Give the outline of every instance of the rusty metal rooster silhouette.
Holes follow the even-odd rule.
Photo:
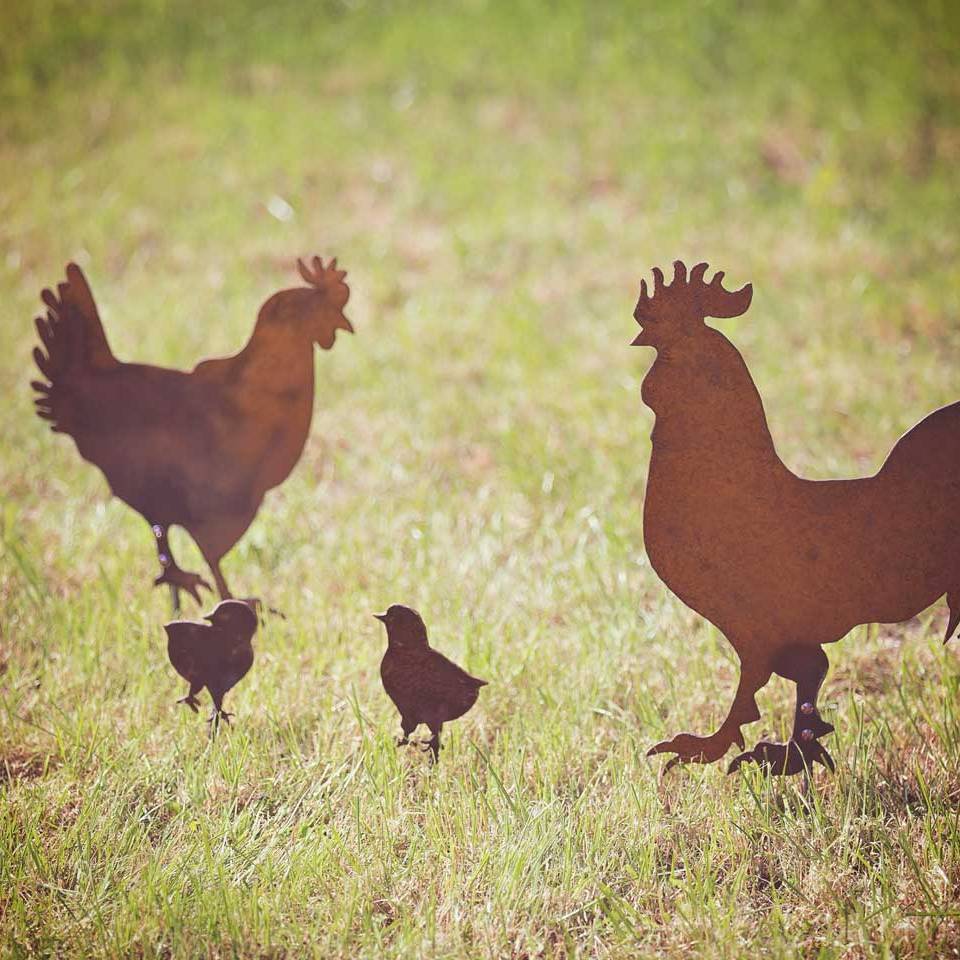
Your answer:
[[[906,621],[945,595],[950,612],[944,643],[952,637],[960,623],[960,401],[934,411],[899,439],[876,475],[859,479],[814,481],[798,478],[780,460],[769,431],[761,398],[740,353],[724,335],[704,322],[705,317],[730,318],[745,314],[753,297],[750,284],[733,293],[722,288],[722,272],[705,284],[706,263],[688,270],[679,260],[669,286],[658,268],[651,296],[644,279],[634,316],[642,330],[632,344],[654,347],[658,354],[642,384],[642,400],[656,413],[644,507],[644,541],[653,569],[679,598],[723,632],[739,655],[741,674],[733,703],[721,727],[709,737],[683,733],[654,745],[649,754],[673,753],[665,770],[680,762],[716,762],[734,742],[745,749],[741,726],[760,718],[754,696],[774,673],[797,684],[793,732],[787,744],[764,741],[733,759],[731,771],[750,761],[772,774],[796,774],[819,762],[833,769],[833,761],[819,739],[834,728],[821,717],[816,701],[829,664],[822,645],[840,640],[857,624]]]
[[[144,517],[152,529],[162,570],[154,583],[170,585],[175,613],[179,610],[179,590],[186,590],[200,603],[199,588],[212,589],[200,575],[180,569],[171,553],[167,529],[178,524],[191,535],[206,560],[221,598],[232,596],[220,568],[221,560],[247,530],[268,490],[284,482],[299,459],[309,432],[314,400],[313,344],[329,351],[339,330],[354,332],[343,311],[350,294],[343,271],[315,256],[310,267],[298,260],[299,273],[308,286],[278,291],[262,305],[250,340],[237,355],[201,361],[190,373],[117,360],[110,349],[89,287],[79,266],[67,264],[65,282],[41,293],[48,313],[35,321],[43,349],[35,348],[33,357],[47,382],[33,381],[38,416],[51,422],[53,431],[71,435],[81,456],[101,469],[113,493]]]

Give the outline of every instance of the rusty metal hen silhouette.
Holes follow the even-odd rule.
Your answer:
[[[960,401],[934,411],[899,439],[876,475],[860,479],[813,481],[797,477],[780,460],[769,431],[761,398],[740,353],[722,333],[704,323],[704,317],[727,318],[745,314],[753,297],[750,284],[733,293],[722,288],[722,272],[705,284],[706,263],[689,271],[678,260],[672,284],[666,285],[658,268],[651,296],[644,279],[634,316],[642,330],[632,344],[654,347],[658,354],[642,384],[642,400],[656,413],[644,507],[644,539],[651,565],[667,586],[684,602],[723,631],[740,658],[741,676],[728,716],[716,732],[706,737],[683,733],[655,745],[649,754],[674,753],[665,770],[680,762],[712,762],[723,756],[734,741],[744,750],[741,726],[760,718],[754,697],[774,673],[797,684],[793,731],[788,743],[761,742],[732,761],[731,772],[745,762],[756,762],[770,774],[790,774],[810,769],[814,762],[835,766],[819,739],[834,728],[820,717],[816,699],[829,665],[822,645],[840,640],[857,624],[906,621],[946,594],[949,614],[945,643],[960,625]]]
[[[200,603],[199,588],[211,589],[202,577],[178,567],[168,543],[168,527],[179,524],[192,536],[209,566],[221,599],[232,597],[219,563],[252,523],[267,490],[283,482],[297,463],[308,435],[314,400],[313,344],[329,351],[339,330],[354,331],[343,312],[350,293],[335,259],[326,265],[316,256],[309,267],[298,260],[299,273],[308,286],[278,291],[263,304],[247,346],[234,356],[201,361],[190,373],[116,360],[110,349],[91,292],[81,269],[73,263],[66,266],[66,282],[41,294],[48,313],[35,321],[43,349],[35,348],[33,357],[47,382],[33,381],[38,416],[52,422],[52,430],[72,436],[82,457],[101,468],[113,493],[142,515],[153,530],[162,571],[155,584],[170,584],[175,612],[179,611],[179,589],[186,590]]]

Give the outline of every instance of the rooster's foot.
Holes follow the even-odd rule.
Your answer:
[[[733,737],[717,734],[706,737],[702,737],[687,733],[681,733],[668,740],[661,741],[648,750],[647,757],[662,753],[675,753],[663,770],[664,775],[676,765],[682,763],[709,763],[720,759],[727,751],[735,738],[743,746],[739,736]]]
[[[745,763],[754,762],[758,764],[763,772],[770,776],[790,775],[812,770],[814,763],[820,763],[827,767],[832,773],[835,769],[835,763],[828,752],[817,739],[797,740],[791,738],[787,743],[760,741],[753,750],[741,753],[731,763],[727,773],[733,773]]]
[[[154,581],[154,587],[166,584],[186,591],[195,599],[198,604],[202,604],[199,588],[203,588],[212,592],[210,584],[199,575],[185,571],[170,563]]]
[[[176,701],[179,704],[185,704],[191,708],[193,712],[198,713],[199,711],[199,701],[193,696],[189,695]]]

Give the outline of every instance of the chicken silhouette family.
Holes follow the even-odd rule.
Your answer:
[[[633,316],[642,329],[632,344],[652,347],[657,355],[643,382],[642,400],[656,414],[643,514],[645,544],[652,566],[668,588],[727,637],[740,659],[740,680],[727,719],[708,737],[683,732],[652,747],[649,754],[671,753],[666,770],[679,763],[717,761],[736,743],[741,750],[729,770],[754,761],[768,774],[792,774],[835,763],[819,739],[834,729],[820,715],[817,700],[829,664],[823,648],[862,623],[906,621],[945,595],[949,612],[945,642],[960,626],[960,402],[934,411],[901,438],[874,477],[813,482],[795,476],[777,456],[758,391],[736,346],[704,319],[739,317],[751,306],[752,286],[728,292],[719,273],[707,284],[705,263],[688,270],[677,260],[671,284],[656,267],[652,294],[644,279]],[[101,468],[113,493],[145,517],[153,533],[162,569],[154,583],[170,585],[176,614],[182,589],[199,602],[206,579],[178,567],[170,551],[168,529],[178,524],[192,535],[208,565],[221,601],[204,622],[177,620],[166,625],[169,661],[190,686],[180,702],[197,711],[197,694],[206,687],[212,699],[211,732],[229,718],[222,699],[252,668],[258,603],[233,599],[220,568],[221,560],[250,526],[268,490],[284,482],[299,459],[308,435],[314,401],[313,344],[329,351],[339,330],[354,331],[343,312],[350,294],[342,270],[315,257],[310,265],[297,261],[305,286],[278,291],[261,306],[252,337],[236,356],[202,361],[190,373],[118,361],[110,350],[90,289],[79,267],[67,265],[65,282],[41,294],[48,313],[36,321],[41,344],[33,355],[47,382],[33,381],[38,415],[74,439],[81,456]],[[421,722],[431,731],[425,749],[437,760],[443,724],[467,713],[485,684],[430,647],[423,619],[409,607],[396,604],[376,616],[386,627],[388,644],[381,665],[382,685],[400,713],[403,746]],[[763,741],[747,752],[741,727],[760,718],[755,696],[774,673],[797,684],[793,731],[787,743]]]

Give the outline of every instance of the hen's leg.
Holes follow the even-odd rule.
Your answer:
[[[702,737],[682,732],[671,739],[659,742],[648,751],[647,756],[663,753],[675,753],[664,769],[664,774],[677,764],[691,762],[704,763],[716,761],[726,753],[735,741],[742,749],[745,743],[740,730],[741,726],[759,719],[760,715],[755,700],[755,694],[769,681],[772,670],[759,668],[742,663],[740,678],[734,700],[727,717],[716,733],[708,737]]]
[[[174,615],[180,615],[179,589],[185,589],[200,605],[201,601],[199,590],[200,586],[211,591],[210,585],[197,574],[184,571],[177,566],[170,549],[168,538],[168,527],[157,524],[151,524],[157,547],[158,556],[162,569],[161,575],[154,580],[154,585],[158,586],[165,583],[170,586],[173,603]]]
[[[217,589],[222,599],[232,599],[233,595],[229,588],[221,571],[220,566],[221,557],[214,558],[206,551],[201,548],[204,557],[210,568]],[[264,620],[263,612],[278,616],[282,619],[286,619],[285,615],[280,611],[272,607],[265,607],[258,597],[245,597],[241,598]]]
[[[214,582],[222,600],[228,599],[232,599],[233,596],[221,572],[219,560],[211,560],[205,555],[213,577]]]
[[[833,731],[834,727],[821,718],[817,705],[818,695],[829,666],[828,658],[821,647],[792,648],[781,655],[775,665],[775,671],[780,675],[795,682],[797,693],[794,726],[790,740],[786,743],[760,741],[753,750],[740,754],[730,765],[729,772],[734,772],[745,762],[756,762],[769,775],[789,775],[812,769],[813,764],[820,762],[832,771],[836,768],[832,757],[819,742],[820,737]]]

